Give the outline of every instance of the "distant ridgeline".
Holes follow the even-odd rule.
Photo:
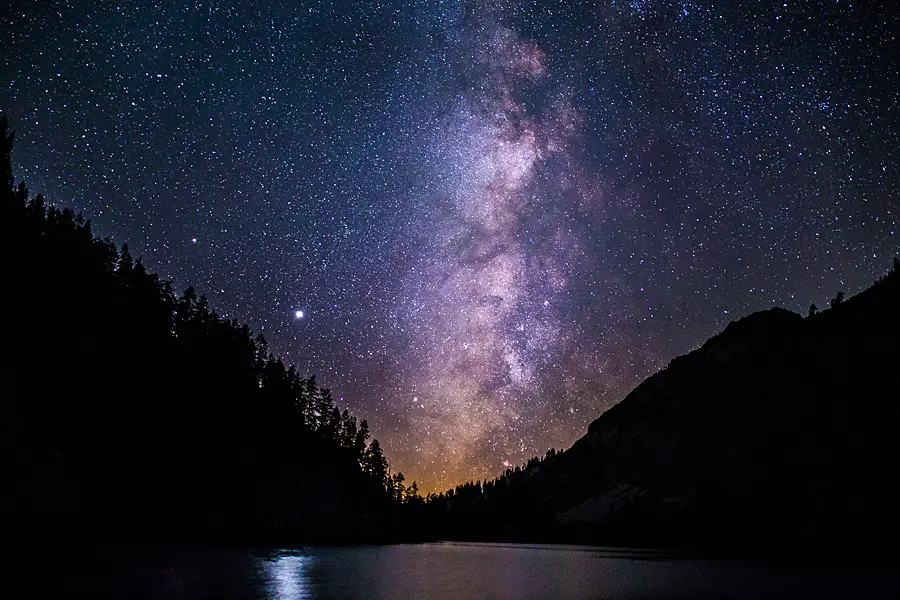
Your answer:
[[[218,316],[192,288],[176,299],[170,286],[132,259],[124,245],[120,254],[111,242],[93,237],[89,223],[68,209],[47,208],[41,195],[29,199],[24,183],[15,188],[10,159],[12,140],[4,117],[0,120],[0,234],[6,259],[3,275],[5,312],[0,379],[0,537],[34,539],[216,540],[231,541],[373,541],[397,539],[405,504],[416,504],[415,490],[404,491],[402,475],[391,476],[377,439],[368,444],[368,426],[336,408],[329,393],[270,354],[262,336],[253,337],[248,327]]]
[[[806,318],[779,307],[749,315],[651,377],[590,425],[588,432],[566,452],[551,452],[492,481],[467,484],[428,499],[424,517],[438,536],[469,539],[551,541],[678,547],[734,553],[807,555],[811,552],[897,553],[900,516],[900,264],[895,258],[891,272],[848,301],[840,292],[823,313],[812,306]]]

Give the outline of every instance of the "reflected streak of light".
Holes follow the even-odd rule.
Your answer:
[[[312,590],[309,580],[309,570],[314,560],[312,556],[282,555],[264,562],[263,567],[266,577],[266,587],[267,597],[273,600],[298,600],[312,597]]]

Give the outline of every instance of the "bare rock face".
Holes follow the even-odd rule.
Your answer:
[[[561,514],[556,518],[561,525],[583,524],[603,524],[611,521],[619,513],[647,492],[641,488],[623,483],[621,483],[597,496],[590,496],[579,505]]]

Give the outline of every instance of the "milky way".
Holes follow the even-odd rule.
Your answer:
[[[15,172],[52,201],[82,210],[98,231],[128,245],[179,289],[193,283],[220,313],[245,321],[268,338],[271,348],[333,390],[342,405],[368,419],[393,465],[427,491],[490,476],[554,447],[566,447],[638,382],[742,315],[777,304],[802,313],[842,291],[854,294],[886,270],[897,251],[898,127],[897,17],[892,3],[672,2],[659,0],[584,2],[252,2],[18,3],[1,15],[5,50],[0,56],[0,105],[17,131]]]
[[[529,111],[522,97],[548,79],[541,50],[498,22],[496,15],[482,14],[475,23],[461,23],[457,51],[470,58],[462,75],[469,81],[429,146],[437,187],[423,198],[416,236],[423,254],[406,279],[405,295],[409,300],[403,314],[416,341],[413,372],[410,432],[422,449],[420,460],[428,470],[458,478],[461,473],[477,472],[486,455],[508,465],[534,444],[529,423],[540,412],[542,424],[551,414],[544,395],[552,366],[559,364],[563,337],[555,307],[567,289],[567,263],[575,249],[561,223],[547,210],[538,180],[553,154],[564,154],[574,115],[565,98],[555,99],[556,90],[542,91],[539,102],[547,106]]]

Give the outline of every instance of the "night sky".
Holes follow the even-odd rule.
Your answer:
[[[4,49],[0,56],[0,107],[17,131],[14,172],[51,201],[85,212],[97,233],[125,243],[179,290],[193,283],[219,313],[245,321],[268,338],[272,349],[334,391],[340,405],[368,420],[393,466],[428,491],[487,476],[581,437],[588,424],[643,379],[743,315],[778,304],[803,314],[813,302],[823,309],[837,292],[856,293],[886,272],[897,250],[899,134],[898,20],[891,2],[675,2],[656,0],[489,2],[350,0],[343,2],[15,2],[0,9]]]

